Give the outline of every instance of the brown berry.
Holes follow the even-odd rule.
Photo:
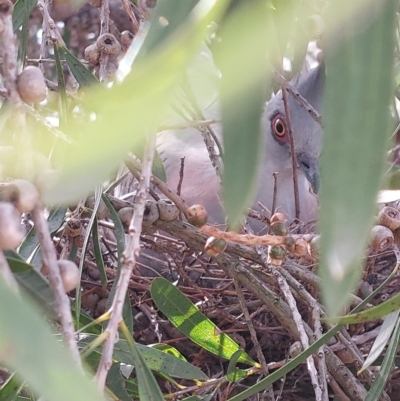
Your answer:
[[[205,209],[202,205],[192,205],[188,210],[188,221],[194,226],[198,228],[200,228],[206,224],[207,222],[208,217],[207,213]]]
[[[218,238],[214,237],[209,237],[206,242],[205,247],[204,249],[206,254],[211,257],[214,257],[225,251],[227,244],[225,240],[223,239]]]
[[[73,238],[73,244],[78,248],[82,248],[84,244],[85,238],[83,235],[79,235]]]
[[[273,214],[270,219],[271,224],[275,222],[280,222],[284,223],[286,221],[285,216],[283,213],[278,212]]]
[[[6,185],[2,191],[2,196],[3,200],[7,201],[13,204],[20,213],[29,213],[35,208],[39,201],[39,193],[35,185],[28,181],[20,179],[11,181],[8,185]]]
[[[107,33],[100,36],[99,37],[96,42],[96,46],[100,53],[107,55],[111,58],[117,58],[121,51],[121,46],[120,44],[117,40],[114,35]]]
[[[79,270],[76,264],[69,260],[61,259],[63,260],[58,260],[58,267],[59,267],[62,280],[65,291],[69,292],[76,288],[78,284],[80,279]]]
[[[295,248],[293,253],[297,256],[303,256],[307,255],[308,245],[307,241],[301,238],[297,238],[296,240],[295,238]]]
[[[15,207],[10,203],[0,202],[0,250],[9,250],[14,249],[19,246],[22,241],[24,237],[24,233],[22,229],[21,223],[21,219],[20,215]]]
[[[47,93],[47,89],[45,80],[42,71],[38,67],[32,66],[28,66],[20,74],[17,79],[17,88],[20,96],[23,101],[30,104],[33,103],[37,103],[41,102],[46,99]]]
[[[94,66],[98,64],[99,64],[100,53],[95,43],[85,48],[84,55],[86,61],[91,65]]]
[[[275,221],[270,224],[270,226],[271,230],[274,235],[280,236],[284,236],[288,234],[289,230],[288,231],[288,226],[283,222],[279,221]]]

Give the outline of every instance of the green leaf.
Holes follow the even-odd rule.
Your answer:
[[[58,87],[59,103],[60,107],[58,108],[59,112],[60,126],[63,127],[67,120],[67,99],[65,82],[63,69],[60,56],[60,46],[55,42],[53,47],[54,51],[54,55],[56,63],[57,77]]]
[[[248,376],[248,372],[247,371],[242,369],[238,369],[236,366],[240,356],[241,356],[244,351],[242,350],[238,350],[240,351],[235,352],[229,362],[228,368],[226,374],[227,380],[233,382],[239,381],[240,380]]]
[[[124,401],[131,401],[131,400],[125,388],[125,380],[123,376],[120,371],[120,363],[113,363],[108,373],[106,383],[107,387],[117,396],[119,400]]]
[[[247,207],[251,206],[254,199],[258,177],[258,168],[262,151],[261,132],[261,117],[267,96],[268,65],[267,50],[270,41],[259,39],[269,37],[270,26],[267,19],[269,8],[265,1],[260,2],[249,1],[241,3],[222,27],[220,32],[221,42],[217,47],[216,58],[217,64],[221,70],[221,112],[223,132],[224,152],[223,201],[230,228],[236,230]],[[233,94],[232,88],[236,89],[237,93]]]
[[[358,324],[367,322],[382,318],[383,317],[400,309],[400,294],[395,296],[380,304],[379,305],[358,313],[340,317],[326,318],[320,320],[322,321],[327,321],[344,324]]]
[[[117,242],[117,254],[118,260],[117,273],[106,304],[107,309],[110,308],[115,294],[117,284],[120,276],[122,255],[125,249],[125,233],[121,222],[118,214],[111,203],[107,197],[103,193],[102,198],[111,215],[111,218],[114,224],[114,229]],[[133,330],[133,321],[131,305],[129,294],[127,293],[124,301],[123,312],[122,312],[125,323],[132,334]]]
[[[104,262],[101,250],[99,236],[99,231],[98,222],[97,218],[95,218],[92,230],[92,236],[94,252],[97,267],[99,271],[100,275],[100,279],[103,287],[107,285],[108,280],[107,279]]]
[[[395,327],[389,344],[386,353],[384,360],[378,372],[377,376],[366,397],[364,401],[374,401],[379,399],[387,383],[390,374],[393,368],[393,364],[396,357],[397,352],[400,339],[400,319],[398,319]]]
[[[32,254],[38,246],[39,242],[34,228],[32,228],[26,236],[24,240],[18,249],[18,253],[22,258],[26,260],[31,258]],[[67,208],[65,207],[60,207],[51,211],[48,218],[49,231],[53,234],[61,227],[64,221]]]
[[[0,279],[0,347],[3,363],[9,367],[18,371],[18,375],[24,379],[34,392],[49,400],[56,401],[98,401],[105,400],[104,396],[96,391],[94,383],[76,366],[67,349],[54,335],[50,329],[41,312],[33,306],[32,302],[22,294],[16,295]],[[23,321],[23,325],[30,330],[20,328]],[[40,361],[40,369],[37,368]]]
[[[37,0],[17,0],[17,1],[14,6],[12,18],[14,32],[15,32],[20,28],[24,21],[27,12],[28,16],[29,15],[37,5]]]
[[[329,315],[334,315],[343,309],[361,273],[359,265],[360,258],[364,252],[372,223],[376,197],[379,189],[390,132],[389,127],[389,108],[392,90],[394,34],[397,2],[393,0],[378,3],[372,2],[350,2],[342,0],[334,4],[343,15],[341,23],[331,35],[329,49],[324,56],[327,69],[327,74],[323,107],[324,123],[324,147],[321,160],[322,183],[320,197],[321,210],[320,215],[321,244],[320,273],[322,280],[323,298]],[[357,24],[355,20],[351,12],[357,12]]]
[[[32,266],[18,259],[7,257],[10,268],[14,275],[18,283],[35,303],[46,315],[50,320],[58,320],[58,315],[56,311],[56,305],[52,291],[46,279]]]
[[[0,390],[0,400],[3,401],[14,401],[17,397],[20,392],[23,388],[23,384],[21,384],[21,382],[17,377],[15,373],[13,373],[1,387]]]
[[[172,324],[195,343],[212,353],[228,360],[240,349],[239,345],[232,340],[229,336],[221,332],[215,324],[210,320],[181,292],[167,280],[163,278],[155,278],[151,285],[151,295],[157,307],[165,314]],[[253,360],[244,352],[239,358],[239,362],[255,366],[257,363]]]
[[[366,369],[374,363],[377,359],[383,352],[396,326],[399,317],[400,311],[396,311],[386,316],[378,335],[376,338],[362,367],[357,373],[359,375]]]
[[[86,93],[85,100],[97,118],[84,124],[80,121],[70,121],[66,133],[77,139],[75,143],[61,150],[65,162],[60,171],[59,179],[43,195],[45,202],[51,204],[64,203],[78,199],[96,186],[114,170],[130,149],[135,149],[136,145],[142,142],[149,130],[154,131],[166,117],[169,101],[186,68],[198,50],[207,32],[210,22],[218,21],[229,0],[221,0],[217,2],[203,3],[202,9],[191,14],[189,18],[164,41],[164,45],[135,64],[131,72],[126,78],[123,85],[115,85],[110,89],[97,86]],[[180,6],[170,10],[170,15],[165,15],[166,20],[173,19],[173,15]],[[172,5],[180,3],[169,1]]]
[[[201,370],[182,359],[170,354],[161,351],[155,348],[139,344],[135,344],[147,365],[150,369],[158,373],[168,375],[172,377],[190,380],[199,380],[206,381],[208,378]],[[133,361],[130,349],[128,343],[124,340],[120,340],[115,344],[113,358],[121,363],[129,364],[133,364]],[[96,339],[99,336],[93,335],[82,334],[79,343],[80,347],[85,347]],[[100,347],[96,352],[101,353],[103,347]]]
[[[164,397],[155,379],[153,374],[147,365],[138,349],[137,345],[130,333],[125,325],[121,325],[121,329],[125,336],[129,347],[138,382],[139,392],[139,397],[141,401],[165,401]]]
[[[67,48],[59,44],[58,48],[60,52],[64,56],[67,63],[72,73],[78,82],[81,87],[83,88],[94,85],[99,84],[99,82],[89,69],[84,66]]]

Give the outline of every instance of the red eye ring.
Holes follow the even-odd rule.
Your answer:
[[[286,137],[287,130],[286,123],[282,115],[279,114],[273,118],[272,123],[272,130],[277,137],[281,140]]]

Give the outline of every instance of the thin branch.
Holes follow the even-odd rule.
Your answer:
[[[292,315],[293,319],[296,324],[299,335],[300,340],[304,349],[306,349],[310,346],[309,341],[304,325],[302,318],[299,312],[297,307],[296,302],[290,290],[290,288],[286,280],[279,271],[277,268],[274,273],[277,278],[278,283],[285,298],[291,310]],[[323,393],[319,383],[318,374],[315,366],[313,357],[311,356],[307,358],[307,366],[311,380],[314,389],[316,401],[323,401]],[[324,396],[327,397],[327,394]]]
[[[48,224],[44,217],[42,208],[38,206],[32,211],[31,216],[34,223],[36,233],[40,243],[41,247],[43,263],[48,269],[49,273],[48,276],[50,284],[54,294],[58,315],[61,325],[61,330],[64,340],[70,351],[73,359],[78,366],[81,367],[81,360],[77,344],[75,338],[74,327],[71,312],[69,299],[64,289],[59,268],[57,262],[56,252],[52,242],[49,229]]]
[[[299,105],[305,108],[305,109],[310,115],[314,120],[322,126],[322,121],[321,116],[305,98],[292,86],[288,82],[281,74],[275,71],[273,74],[273,79],[280,85],[284,88],[298,101]]]
[[[283,85],[282,90],[282,95],[284,104],[286,119],[288,130],[291,153],[293,173],[294,202],[295,204],[295,217],[298,222],[300,219],[300,214],[299,193],[297,172],[297,166],[298,166],[296,154],[294,141],[293,128],[289,106],[289,105],[286,89]]]
[[[129,227],[129,238],[127,246],[122,256],[122,261],[121,273],[116,288],[114,297],[111,308],[112,312],[110,320],[106,330],[108,337],[105,343],[99,366],[96,374],[97,386],[103,392],[107,375],[112,363],[112,357],[115,341],[118,335],[118,327],[123,318],[122,313],[124,302],[129,284],[130,277],[140,252],[140,238],[145,207],[146,198],[150,184],[152,166],[155,150],[155,136],[149,135],[147,139],[147,144],[143,158],[143,164],[136,197],[134,214]]]

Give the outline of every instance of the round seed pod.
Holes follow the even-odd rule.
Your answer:
[[[96,293],[91,293],[84,296],[82,298],[82,306],[92,312],[94,311],[98,303],[100,298],[99,297]]]
[[[0,250],[9,250],[14,249],[19,246],[22,241],[24,237],[24,233],[21,224],[21,219],[20,215],[15,207],[10,203],[0,202]]]
[[[28,66],[20,74],[17,79],[17,88],[20,96],[23,101],[30,104],[33,103],[37,103],[41,102],[46,99],[47,93],[47,89],[44,77],[42,71],[37,67],[32,66]]]
[[[101,198],[97,211],[96,215],[99,220],[103,220],[106,219],[110,217],[110,213],[106,205],[102,199]],[[95,206],[95,197],[93,196],[86,199],[85,205],[87,208],[93,210]]]
[[[133,33],[128,30],[124,30],[126,31],[121,32],[121,36],[120,40],[122,45],[126,48],[128,48],[132,42],[134,38],[134,37]]]
[[[308,244],[305,240],[301,238],[297,238],[296,240],[295,238],[295,248],[293,253],[297,256],[303,256],[307,255]]]
[[[7,201],[13,204],[17,210],[21,213],[28,213],[35,208],[39,201],[39,193],[35,185],[28,181],[20,179],[11,181],[2,191],[2,196],[3,200]]]
[[[272,215],[270,220],[271,224],[275,222],[280,222],[284,223],[286,221],[285,216],[283,213],[277,212],[279,213],[275,213]]]
[[[176,220],[179,216],[180,212],[178,208],[171,200],[167,199],[162,199],[157,202],[157,205],[159,210],[159,214],[160,220],[167,221],[167,222]]]
[[[302,352],[303,352],[303,347],[300,341],[295,341],[291,346],[289,352],[290,357],[293,358],[297,356]]]
[[[79,270],[76,264],[69,260],[62,259],[57,261],[59,267],[62,280],[65,291],[69,292],[76,288],[80,279],[79,274]]]
[[[160,214],[158,206],[156,201],[152,200],[147,200],[145,206],[143,221],[144,224],[151,224],[155,222],[160,218]]]
[[[94,315],[95,319],[96,318],[102,315],[106,312],[107,298],[103,298],[98,302]]]
[[[13,10],[14,7],[12,2],[9,0],[0,0],[0,14],[2,17],[3,18],[12,14]]]
[[[399,210],[389,206],[385,206],[385,207],[381,209],[378,215],[378,225],[381,225],[386,227],[393,231],[400,227],[400,214]]]
[[[286,252],[284,248],[280,245],[276,245],[274,246],[269,247],[268,252],[268,262],[273,265],[277,266],[281,266],[286,256]]]
[[[99,63],[100,53],[95,43],[86,47],[86,48],[84,52],[84,57],[87,62],[91,65],[94,66],[98,64]]]
[[[273,234],[279,236],[283,236],[287,235],[289,231],[287,225],[283,222],[279,221],[275,221],[270,224],[270,227]]]
[[[117,60],[109,60],[109,61],[106,67],[106,70],[108,78],[113,78],[117,72],[118,66],[115,62],[112,62]]]
[[[308,251],[311,256],[316,259],[319,259],[320,253],[320,237],[319,235],[315,235],[308,244]]]
[[[381,252],[389,248],[393,245],[394,240],[394,236],[392,231],[388,228],[381,225],[377,225],[372,228],[371,233],[369,244],[375,252]]]
[[[209,237],[206,242],[205,247],[204,249],[206,254],[211,257],[214,257],[221,253],[225,251],[227,244],[225,240],[219,238],[213,237]]]
[[[120,44],[117,40],[114,35],[107,33],[100,36],[99,37],[96,42],[96,46],[100,53],[107,55],[111,58],[117,58],[121,51],[121,46]]]
[[[102,0],[88,0],[89,5],[92,7],[96,8],[100,8],[102,4]]]
[[[85,238],[83,235],[79,235],[73,238],[73,244],[78,248],[82,248],[84,244]]]
[[[188,221],[194,226],[198,228],[200,228],[207,223],[208,216],[206,211],[204,207],[201,205],[192,205],[188,210]]]
[[[65,234],[70,237],[72,238],[76,237],[82,233],[82,225],[80,220],[76,218],[72,218],[68,220],[65,227]]]
[[[286,237],[285,245],[288,252],[293,253],[294,253],[295,249],[295,239],[293,237],[289,236]]]
[[[134,212],[134,208],[132,207],[127,207],[123,208],[118,211],[118,215],[124,228],[125,233],[128,233],[130,223],[133,217]]]

